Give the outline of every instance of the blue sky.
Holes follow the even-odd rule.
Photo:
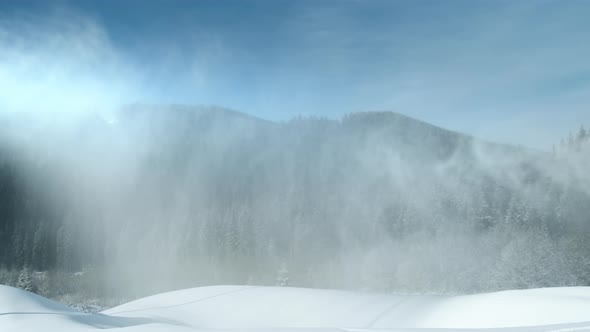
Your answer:
[[[336,118],[348,112],[372,110],[392,110],[445,127],[493,140],[547,149],[570,131],[590,123],[590,14],[590,1],[543,0],[535,1],[475,1],[311,0],[307,1],[267,0],[208,0],[48,1],[4,0],[0,2],[0,23],[4,22],[4,35],[21,34],[21,53],[32,48],[46,53],[23,71],[31,75],[45,71],[49,64],[58,63],[45,82],[61,82],[74,77],[85,77],[83,82],[75,85],[64,83],[62,91],[74,89],[88,101],[111,88],[120,92],[116,101],[211,104],[229,107],[271,120],[284,120],[300,114]],[[14,29],[13,19],[27,22],[26,34]],[[98,47],[94,57],[79,49]],[[83,76],[72,68],[85,68]],[[12,47],[5,37],[2,47]],[[31,87],[32,77],[22,87]],[[56,42],[44,43],[48,38],[55,38]],[[38,40],[29,46],[26,39]]]

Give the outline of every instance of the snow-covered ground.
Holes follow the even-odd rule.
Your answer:
[[[122,331],[192,331],[247,330],[251,332],[280,330],[316,332],[331,331],[403,331],[422,329],[471,329],[496,328],[505,331],[551,331],[560,332],[590,330],[590,287],[552,288],[512,291],[460,296],[386,295],[329,290],[243,286],[217,286],[188,289],[161,294],[141,299],[95,314],[80,313],[60,304],[30,293],[7,286],[0,286],[0,331],[86,331],[95,329],[118,328]]]

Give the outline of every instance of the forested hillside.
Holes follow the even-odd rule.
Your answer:
[[[34,120],[23,115],[5,116],[0,137],[0,282],[28,287],[44,295],[66,301],[89,298],[111,303],[175,288],[214,284],[263,284],[417,292],[449,293],[569,285],[590,285],[590,180],[587,138],[581,138],[578,148],[551,154],[486,142],[390,112],[354,113],[340,119],[300,118],[278,124],[228,110],[206,107],[132,105],[108,121],[94,116],[67,122]]]

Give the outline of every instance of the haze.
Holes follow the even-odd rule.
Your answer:
[[[177,289],[219,284],[285,286],[428,294],[465,294],[513,289],[590,286],[590,224],[587,209],[590,199],[590,135],[584,127],[590,122],[589,97],[588,1],[479,2],[467,1],[114,1],[1,1],[0,12],[0,281],[85,310],[96,311],[144,296]]]

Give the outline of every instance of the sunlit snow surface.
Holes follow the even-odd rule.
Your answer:
[[[328,290],[247,286],[219,286],[195,288],[156,295],[131,302],[105,311],[99,314],[84,314],[39,296],[6,286],[0,286],[0,331],[85,331],[97,329],[120,328],[116,331],[209,331],[218,329],[257,331],[395,331],[421,329],[470,329],[497,328],[503,331],[521,330],[544,331],[575,331],[590,330],[590,287],[553,288],[511,291],[461,296],[393,295],[385,295]]]

